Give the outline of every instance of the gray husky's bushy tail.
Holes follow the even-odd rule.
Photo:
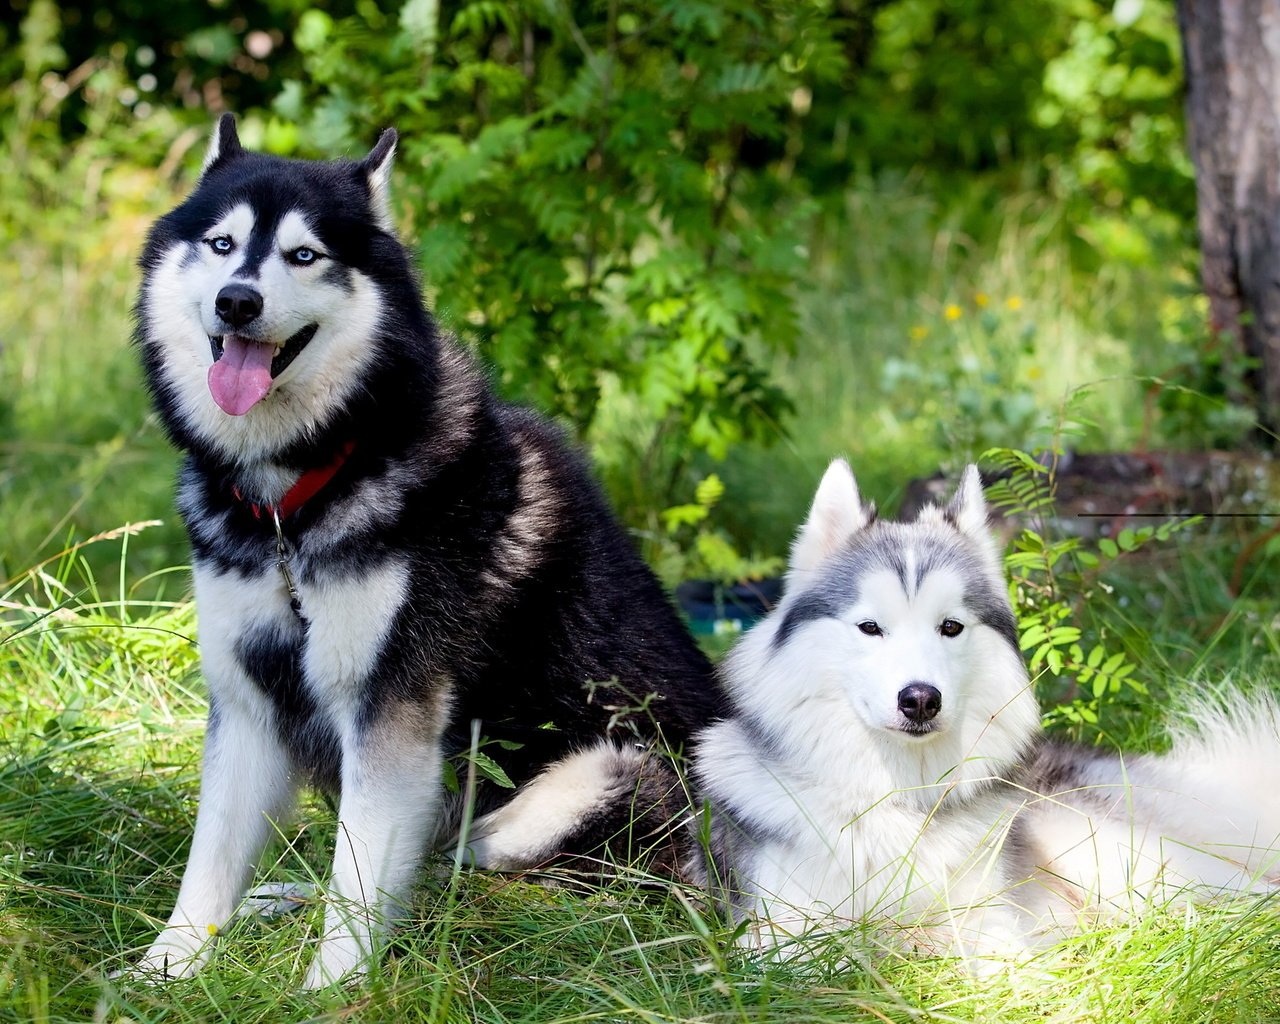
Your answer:
[[[1145,791],[1153,794],[1168,834],[1203,844],[1226,860],[1239,865],[1261,890],[1280,886],[1280,704],[1269,694],[1235,695],[1220,701],[1198,700],[1173,720],[1171,750],[1166,754],[1144,759],[1134,766],[1134,781],[1142,785],[1135,800]]]

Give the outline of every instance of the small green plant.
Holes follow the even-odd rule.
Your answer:
[[[713,473],[702,479],[695,488],[693,502],[669,507],[662,512],[663,533],[654,539],[652,560],[661,578],[671,587],[686,579],[708,579],[720,585],[756,580],[779,573],[783,567],[783,560],[775,556],[743,555],[724,531],[711,526],[710,515],[725,493],[723,482]]]
[[[461,780],[473,771],[477,779],[483,779],[503,789],[515,789],[515,784],[502,766],[482,749],[486,746],[496,746],[503,750],[517,750],[525,745],[515,741],[478,737],[474,745],[450,758],[443,759],[441,775],[443,785],[451,794],[458,795],[463,792]]]
[[[1019,622],[1019,644],[1028,659],[1028,667],[1047,706],[1046,724],[1062,723],[1080,732],[1099,728],[1105,705],[1128,694],[1142,696],[1148,692],[1138,667],[1106,623],[1089,608],[1111,592],[1102,575],[1117,560],[1153,542],[1162,542],[1200,521],[1199,516],[1166,521],[1157,525],[1121,529],[1114,538],[1104,536],[1091,545],[1079,537],[1053,537],[1051,527],[1059,449],[1045,449],[1033,453],[1007,448],[993,448],[982,457],[1000,467],[1006,474],[986,487],[987,499],[996,507],[1026,520],[1005,558],[1011,600]]]

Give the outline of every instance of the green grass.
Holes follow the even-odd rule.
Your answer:
[[[79,551],[27,575],[0,595],[0,1020],[272,1021],[296,1020],[548,1022],[623,1021],[799,1021],[1150,1022],[1263,1021],[1280,1006],[1280,921],[1274,899],[1163,913],[1089,933],[987,983],[973,982],[950,961],[869,955],[855,938],[836,939],[809,969],[763,964],[726,946],[696,892],[635,875],[594,891],[477,872],[451,877],[447,865],[427,875],[414,901],[414,914],[383,969],[365,986],[326,994],[297,993],[318,919],[311,911],[271,923],[240,921],[226,932],[214,964],[195,980],[157,988],[108,977],[140,953],[171,907],[193,821],[204,707],[190,603],[99,599]],[[258,875],[263,880],[322,879],[333,840],[333,815],[313,800],[275,844]],[[1193,549],[1160,554],[1152,564],[1179,607],[1214,601],[1214,568]],[[1247,602],[1227,613],[1201,671],[1248,653],[1254,611]],[[147,535],[101,539],[96,546],[122,563]],[[1274,669],[1278,653],[1274,638],[1246,659],[1250,676]],[[1160,657],[1147,650],[1146,666],[1158,669]]]
[[[138,575],[184,560],[184,536],[171,510],[176,459],[150,413],[131,337],[131,312],[136,286],[135,262],[148,220],[121,215],[111,220],[111,233],[94,224],[73,242],[51,243],[34,234],[21,238],[11,247],[20,278],[0,293],[0,503],[5,528],[0,543],[0,581],[61,550],[65,544],[129,522],[160,519],[166,524],[148,535],[133,568]],[[110,578],[111,565],[103,560],[94,566],[104,579]],[[163,202],[163,192],[150,200]]]

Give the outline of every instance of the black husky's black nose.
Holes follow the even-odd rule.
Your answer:
[[[264,299],[260,292],[248,285],[232,283],[225,286],[220,290],[215,300],[215,310],[219,317],[233,328],[241,328],[253,321],[262,313]]]
[[[908,720],[922,723],[933,719],[940,712],[942,704],[942,693],[934,686],[923,683],[911,683],[901,689],[898,695],[898,708]]]

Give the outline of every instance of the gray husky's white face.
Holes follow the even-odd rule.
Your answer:
[[[858,597],[841,611],[833,626],[842,632],[838,642],[844,668],[839,679],[848,699],[867,726],[900,732],[910,737],[923,737],[945,730],[961,712],[967,696],[967,681],[974,675],[974,656],[983,653],[982,627],[966,599],[964,578],[948,568],[927,571],[917,586],[908,588],[895,570],[886,568],[871,572],[860,580]],[[916,569],[909,555],[904,568],[906,581],[912,581]]]
[[[987,514],[977,470],[970,466],[951,505],[926,509],[911,523],[876,522],[874,507],[861,504],[849,466],[838,460],[829,468],[793,549],[785,601],[774,617],[775,628],[766,634],[772,677],[794,680],[794,689],[778,688],[778,700],[802,701],[810,695],[840,695],[865,729],[915,745],[988,722],[1009,703],[1030,701],[998,553],[987,531]]]

